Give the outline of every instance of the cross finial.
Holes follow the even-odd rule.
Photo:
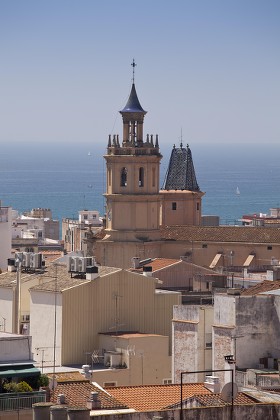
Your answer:
[[[133,68],[133,78],[132,81],[133,79],[133,83],[134,85],[134,80],[135,70],[136,64],[134,58],[133,59],[133,63],[132,61],[131,65]]]

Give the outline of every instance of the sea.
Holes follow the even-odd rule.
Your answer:
[[[16,144],[9,143],[1,145],[0,164],[0,199],[3,206],[10,206],[22,213],[33,208],[51,208],[54,219],[71,218],[77,219],[79,210],[88,209],[98,210],[102,217],[105,213],[105,200],[103,196],[106,188],[106,165],[103,156],[106,152],[106,148],[101,144],[92,144],[80,142],[76,144],[44,144],[36,143],[28,144],[20,142]],[[235,143],[190,144],[197,180],[201,191],[205,193],[202,203],[202,215],[219,215],[221,224],[238,224],[242,215],[256,213],[269,213],[269,208],[280,207],[280,167],[279,160],[280,145],[267,143],[255,144],[245,143]],[[161,146],[163,158],[161,162],[161,187],[166,173],[173,144]]]

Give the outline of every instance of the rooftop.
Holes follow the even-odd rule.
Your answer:
[[[21,283],[25,283],[34,280],[37,284],[30,288],[33,290],[41,290],[48,291],[52,292],[56,290],[59,291],[85,283],[87,280],[82,278],[78,276],[72,276],[68,271],[67,264],[52,264],[48,266],[45,270],[37,271],[33,273],[25,272],[23,271],[21,274]],[[17,276],[17,272],[5,272],[0,275],[0,287],[14,287],[16,284]],[[121,270],[119,268],[109,267],[99,267],[99,277]]]
[[[180,226],[167,226],[161,228],[161,236],[163,240],[172,240],[194,242],[232,242],[257,243],[280,244],[280,228],[274,228],[274,229],[263,227],[239,226],[190,226],[182,225]]]
[[[51,390],[50,398],[53,403],[57,404],[58,396],[62,393],[65,397],[65,404],[72,407],[86,407],[88,401],[90,397],[91,392],[98,392],[98,397],[101,402],[101,409],[123,409],[127,408],[124,404],[120,402],[113,396],[112,396],[103,390],[97,384],[91,383],[86,378],[78,372],[66,373],[56,374],[57,385],[54,391]],[[50,374],[49,376],[51,380],[54,377]]]
[[[280,289],[280,280],[271,281],[269,280],[264,280],[264,281],[253,286],[252,286],[249,288],[242,291],[242,296],[252,296],[261,294],[267,292],[274,291]]]
[[[181,396],[181,389],[180,384],[170,384],[168,385],[156,385],[134,386],[130,386],[106,388],[110,395],[114,397],[125,405],[138,411],[145,411],[162,410],[180,402]],[[212,394],[202,383],[189,383],[183,385],[183,399],[189,398],[196,394]]]

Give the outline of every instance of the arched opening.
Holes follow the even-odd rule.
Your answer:
[[[127,168],[123,167],[121,171],[121,177],[120,184],[122,187],[126,187],[127,185]]]
[[[139,187],[143,187],[144,185],[144,169],[145,168],[141,167],[139,169]]]

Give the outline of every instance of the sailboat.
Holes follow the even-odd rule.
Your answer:
[[[237,185],[236,191],[236,195],[240,195],[240,191],[238,186]]]

